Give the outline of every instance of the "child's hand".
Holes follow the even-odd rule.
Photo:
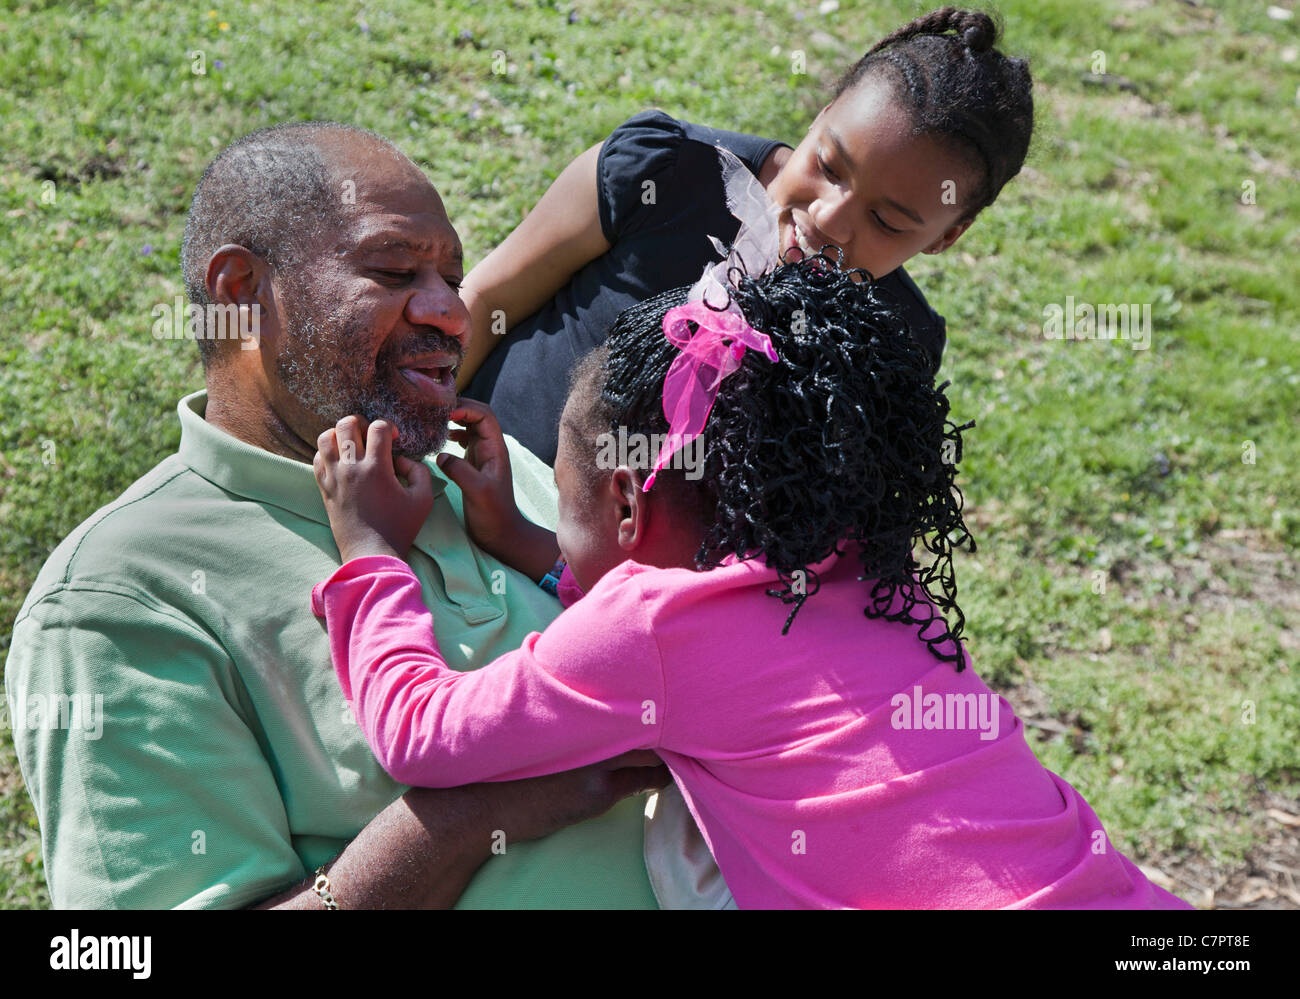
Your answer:
[[[464,497],[464,514],[466,527],[477,546],[492,554],[510,551],[521,528],[523,519],[515,503],[509,457],[500,426],[492,410],[486,404],[461,398],[450,416],[451,420],[464,425],[464,429],[451,429],[448,437],[465,447],[465,458],[460,458],[444,453],[435,458],[440,470],[459,486]]]
[[[320,435],[313,466],[343,562],[366,555],[383,554],[404,557],[433,507],[432,474],[425,464],[391,454],[395,431],[392,425],[380,419],[369,425],[360,417],[348,416]],[[408,481],[404,485],[397,477],[398,472]]]

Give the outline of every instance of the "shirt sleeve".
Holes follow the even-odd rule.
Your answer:
[[[621,125],[605,140],[598,158],[597,176],[599,217],[605,238],[611,244],[652,222],[657,216],[656,209],[668,192],[677,168],[679,148],[683,140],[683,124],[661,111],[653,110],[640,113]]]
[[[639,585],[627,565],[614,569],[583,599],[562,614],[542,633],[531,633],[520,648],[473,672],[454,672],[442,661],[416,577],[402,560],[381,556],[353,559],[312,590],[312,610],[326,620],[335,672],[364,734],[384,769],[397,781],[413,786],[446,787],[488,780],[514,780],[580,767],[635,749],[655,748],[659,743],[665,698],[662,664]]]
[[[220,645],[192,622],[139,596],[108,589],[63,588],[41,599],[16,626],[6,671],[6,687],[21,768],[40,820],[48,883],[55,908],[242,907],[272,895],[307,874],[292,846],[284,805],[271,769],[240,707],[231,664]]]

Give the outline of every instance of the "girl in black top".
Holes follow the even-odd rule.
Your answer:
[[[521,224],[467,276],[461,292],[473,318],[473,332],[457,381],[463,395],[490,403],[504,429],[549,464],[554,464],[557,429],[571,370],[581,357],[601,342],[620,311],[667,289],[692,284],[718,255],[709,236],[730,244],[739,225],[726,206],[716,144],[730,150],[754,173],[780,211],[780,250],[790,260],[832,244],[843,252],[844,265],[867,269],[892,297],[937,369],[945,342],[945,324],[900,265],[918,252],[939,253],[951,246],[1022,165],[1032,130],[1031,82],[1026,64],[996,51],[997,28],[987,14],[945,8],[911,22],[878,43],[844,76],[798,146],[679,121],[655,110],[636,115],[571,163]]]

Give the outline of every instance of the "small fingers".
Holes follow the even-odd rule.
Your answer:
[[[327,492],[333,489],[333,477],[330,471],[329,464],[319,449],[313,457],[313,471],[319,488]]]
[[[501,432],[499,422],[493,411],[488,405],[472,399],[458,398],[456,408],[452,410],[449,418],[454,421],[477,432],[481,436],[492,436]]]
[[[480,472],[469,462],[464,459],[445,452],[436,456],[434,460],[444,476],[459,486],[464,494],[471,495],[483,486],[483,478]]]
[[[411,459],[404,456],[397,456],[394,460],[397,472],[405,478],[407,483],[406,490],[411,496],[421,498],[432,498],[432,473],[426,464]]]
[[[338,462],[339,458],[339,452],[336,431],[333,427],[320,434],[317,441],[318,451],[318,456],[328,463]]]
[[[366,441],[366,456],[383,465],[391,466],[393,462],[392,446],[396,435],[395,428],[385,420],[377,420],[369,425]]]
[[[337,437],[340,460],[347,463],[359,461],[365,456],[364,435],[369,427],[364,419],[355,415],[349,415],[339,420],[334,428]]]

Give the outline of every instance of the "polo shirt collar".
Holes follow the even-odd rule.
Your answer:
[[[197,474],[225,490],[260,503],[278,507],[326,526],[329,518],[311,465],[275,454],[235,438],[204,420],[207,392],[202,389],[181,399],[177,406],[181,425],[180,460]],[[446,492],[447,483],[434,462],[426,458],[425,465],[431,469],[435,508],[415,539],[414,546],[433,558],[443,572],[447,593],[454,602],[481,615],[491,609],[493,617],[501,612],[491,606],[467,538]]]

